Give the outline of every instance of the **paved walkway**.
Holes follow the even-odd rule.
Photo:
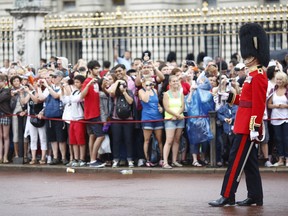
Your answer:
[[[78,215],[93,216],[97,215],[106,216],[160,216],[164,215],[175,216],[197,216],[201,215],[210,216],[241,216],[245,215],[262,216],[286,216],[288,211],[287,201],[288,197],[286,189],[287,183],[287,173],[274,173],[270,172],[261,174],[262,178],[264,194],[264,207],[243,207],[235,206],[220,208],[209,207],[208,202],[219,197],[223,177],[223,173],[208,174],[187,173],[183,174],[176,171],[190,170],[190,172],[214,169],[173,169],[161,174],[156,172],[165,172],[160,168],[153,169],[135,168],[135,175],[123,175],[119,173],[103,173],[107,172],[117,172],[118,169],[107,168],[103,169],[93,169],[85,168],[77,169],[77,172],[104,172],[102,173],[66,173],[64,167],[41,167],[44,172],[35,171],[38,166],[24,166],[20,167],[9,165],[11,167],[1,166],[1,169],[8,168],[16,170],[6,171],[0,170],[1,185],[0,190],[0,209],[1,215],[15,216],[19,215],[40,216],[71,216]],[[245,180],[243,175],[236,196],[237,201],[245,199],[247,195]],[[136,173],[141,171],[149,172],[150,169],[152,173]],[[60,171],[58,172],[45,172],[47,171]],[[225,169],[217,169],[220,171]]]
[[[177,173],[175,174],[184,173],[190,173],[188,174],[195,173],[223,173],[226,171],[226,167],[218,168],[220,167],[199,167],[185,166],[181,168],[165,169],[160,168],[162,167],[155,167],[151,168],[147,167],[139,167],[131,168],[134,173]],[[25,164],[21,165],[17,164],[0,164],[0,170],[23,171],[27,171],[32,172],[36,171],[47,172],[66,172],[67,167],[63,165],[31,165]],[[123,166],[124,167],[114,168],[109,167],[101,168],[79,167],[72,168],[77,173],[117,173],[123,170],[129,170],[130,168]],[[282,166],[280,167],[269,167],[271,168],[264,167],[260,167],[260,173],[288,173],[288,167]]]

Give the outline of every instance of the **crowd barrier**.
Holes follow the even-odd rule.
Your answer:
[[[215,168],[216,164],[216,122],[217,112],[215,111],[209,111],[208,115],[200,116],[185,116],[184,119],[199,118],[209,118],[210,120],[210,128],[213,135],[213,139],[210,142],[210,165]],[[111,124],[116,123],[121,123],[125,124],[132,123],[153,122],[157,122],[161,121],[170,120],[171,119],[160,119],[156,120],[147,120],[143,121],[139,120],[113,120],[107,121]],[[9,115],[5,115],[5,117],[19,116],[23,118],[18,118],[19,120],[19,131],[23,131],[23,119],[25,117],[38,117],[34,115],[28,115],[28,114],[21,116],[18,114],[11,114]],[[69,122],[73,121],[73,120],[54,118],[49,118],[43,117],[45,120]],[[108,122],[92,122],[85,120],[79,120],[75,122],[79,122],[87,124],[103,124]],[[21,147],[21,143],[23,143],[23,139],[19,137],[19,155],[21,158],[24,154],[23,155],[23,150]],[[265,121],[278,120],[287,120],[288,118],[287,119],[279,118],[272,118],[274,119],[268,118],[270,119],[265,119]]]

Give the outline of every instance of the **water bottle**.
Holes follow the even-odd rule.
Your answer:
[[[123,175],[126,175],[133,174],[133,170],[124,170],[120,171]]]
[[[75,173],[75,169],[71,168],[67,168],[66,171],[68,173]]]

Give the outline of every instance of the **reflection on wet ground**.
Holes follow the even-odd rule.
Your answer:
[[[76,173],[28,172],[0,171],[0,180],[1,184],[0,189],[0,209],[1,215],[61,215],[141,215],[199,215],[276,215],[278,216],[287,215],[288,205],[287,207],[288,194],[286,191],[288,173],[262,173],[263,186],[265,198],[263,207],[240,207],[236,206],[217,208],[210,207],[207,203],[211,200],[218,198],[222,182],[223,174],[163,174],[135,173],[131,175],[123,175],[120,173],[94,173],[86,174]],[[241,200],[246,198],[245,176],[243,176],[239,186],[236,198]]]

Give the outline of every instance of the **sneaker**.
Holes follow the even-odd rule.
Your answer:
[[[111,167],[112,165],[112,161],[110,160],[106,161],[105,160],[106,166]]]
[[[274,165],[269,161],[270,160],[266,161],[264,165],[266,166],[264,167],[272,167]]]
[[[126,162],[127,164],[126,160],[120,160],[119,163],[120,166],[126,166]]]
[[[62,159],[62,164],[64,165],[66,165],[70,162],[66,159]]]
[[[47,164],[50,164],[52,161],[52,157],[50,155],[46,156],[47,158]]]
[[[274,167],[283,166],[284,164],[284,162],[277,162],[273,164]]]
[[[118,168],[119,166],[119,161],[114,160],[112,166],[112,168]]]
[[[89,167],[100,168],[106,167],[105,166],[106,164],[100,161],[96,161],[98,160],[94,161],[96,162],[90,163]]]
[[[72,161],[68,161],[70,162],[65,165],[68,167],[74,166],[73,165],[74,163],[78,163],[77,162],[76,160],[70,160]]]
[[[145,160],[143,159],[139,159],[138,162],[137,166],[139,167],[143,167],[145,164]]]
[[[59,159],[57,159],[53,158],[53,160],[48,164],[51,165],[56,165],[60,163]]]
[[[79,167],[83,167],[86,166],[86,162],[82,160],[80,160],[78,161]]]
[[[220,161],[216,163],[217,167],[222,167],[223,166],[222,161],[221,163]]]
[[[72,167],[79,167],[79,162],[77,160],[73,160],[71,164]],[[67,163],[66,167],[68,165]],[[70,162],[69,163],[70,165]]]
[[[184,166],[176,161],[174,163],[173,161],[171,165],[173,166],[171,167],[182,167]]]
[[[134,161],[128,161],[128,166],[129,168],[133,168],[134,166]]]

